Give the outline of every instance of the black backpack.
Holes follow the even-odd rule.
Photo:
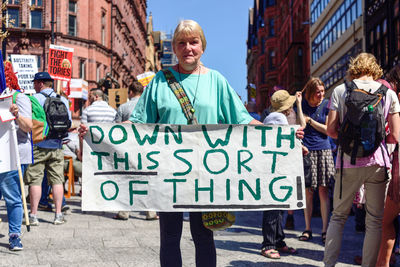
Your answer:
[[[41,92],[40,93],[46,97],[46,99],[43,107],[46,114],[46,118],[49,128],[49,132],[46,139],[62,139],[68,136],[68,130],[71,126],[71,122],[68,115],[68,110],[66,106],[62,100],[60,95],[56,94],[56,96],[51,96]]]
[[[350,82],[345,82],[346,92],[345,104],[347,108],[347,111],[344,117],[344,120],[339,129],[338,142],[342,152],[350,156],[352,165],[356,164],[356,158],[365,157],[374,153],[380,146],[385,137],[385,123],[386,119],[384,114],[383,99],[388,89],[385,85],[381,85],[375,93],[371,93],[356,87],[358,86],[352,81]]]
[[[350,162],[354,166],[356,162],[356,158],[369,156],[375,152],[380,146],[384,159],[384,149],[381,145],[385,137],[385,123],[386,119],[384,113],[383,102],[383,98],[386,94],[388,88],[382,84],[374,94],[358,88],[353,81],[349,82],[345,81],[346,93],[345,103],[347,110],[343,122],[340,127],[338,137],[338,144],[341,150],[340,157],[340,192],[339,199],[342,195],[343,163],[343,154],[347,154],[351,157]],[[389,178],[387,171],[385,171],[386,180]]]

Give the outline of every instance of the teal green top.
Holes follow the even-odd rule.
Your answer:
[[[247,124],[254,119],[249,114],[242,103],[237,94],[222,75],[217,71],[211,69],[205,74],[180,74],[169,67],[170,70],[183,87],[195,110],[195,114],[199,124]],[[170,88],[163,73],[160,70],[145,89],[136,106],[129,120],[135,123],[186,124],[187,120],[176,97]]]

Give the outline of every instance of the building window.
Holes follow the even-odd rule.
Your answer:
[[[104,12],[102,12],[101,23],[101,44],[105,46],[106,44],[106,13]]]
[[[275,5],[275,0],[267,0],[266,3],[267,1],[266,6],[266,7],[270,7]]]
[[[20,12],[19,8],[7,8],[8,21],[7,22],[7,27],[18,27],[20,26],[19,21]]]
[[[262,37],[261,42],[261,54],[263,55],[265,52],[265,41],[264,37]]]
[[[271,37],[275,36],[274,23],[274,19],[270,19],[269,22],[269,36]]]
[[[77,23],[77,3],[76,1],[72,1],[70,0],[69,3],[69,7],[68,26],[68,34],[72,36],[77,36],[77,29],[76,31],[77,26],[76,21]]]
[[[271,50],[269,54],[269,68],[270,70],[274,70],[276,67],[276,61],[275,50]]]
[[[99,62],[96,67],[96,81],[99,81],[101,77],[101,65]]]
[[[316,22],[316,21],[324,10],[327,5],[329,4],[330,0],[313,0],[310,7],[310,12],[311,16],[310,16],[312,24]]]
[[[314,65],[325,53],[356,20],[362,13],[361,6],[361,0],[347,0],[342,3],[312,42],[312,64]],[[322,0],[314,0],[311,9],[313,8],[317,10],[317,13],[322,12],[322,8],[326,6],[322,5],[324,1]]]
[[[83,79],[84,81],[86,78],[86,63],[84,59],[82,59],[81,61],[80,59],[79,70],[79,78]]]
[[[43,1],[41,0],[31,0],[31,6],[42,7],[43,5]],[[18,2],[20,2],[19,0]],[[14,1],[15,3],[15,0]]]
[[[42,10],[35,10],[31,11],[31,28],[36,28],[40,29],[43,28],[42,19]]]
[[[264,65],[261,65],[260,70],[260,83],[263,84],[265,83],[265,70]]]

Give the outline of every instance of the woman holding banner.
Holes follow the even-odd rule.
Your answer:
[[[202,29],[197,22],[190,20],[184,20],[179,23],[174,33],[172,44],[179,63],[173,67],[169,67],[168,71],[172,73],[178,84],[185,92],[192,105],[192,113],[200,124],[247,124],[251,123],[261,124],[250,116],[234,90],[220,73],[204,66],[200,60],[206,48],[206,40]],[[140,123],[190,124],[181,107],[176,96],[170,88],[164,73],[160,71],[155,76],[145,90],[130,118],[131,122]],[[180,241],[183,223],[183,212],[160,212],[160,235],[161,241],[160,256],[161,266],[182,266],[182,261],[180,247]],[[212,231],[203,227],[201,212],[190,212],[190,227],[196,250],[196,266],[216,266],[216,251]]]
[[[222,75],[218,71],[207,68],[201,63],[200,59],[206,48],[206,40],[202,29],[198,23],[192,20],[184,20],[179,23],[175,30],[172,42],[173,50],[178,59],[178,64],[158,72],[149,84],[139,100],[130,118],[132,123],[182,124],[263,124],[250,116],[237,94]],[[177,267],[182,266],[182,260],[180,248],[180,242],[183,224],[183,212],[160,212],[159,215],[161,244],[160,249],[160,258],[161,266],[172,266]],[[196,266],[206,266],[211,267],[216,266],[216,251],[212,231],[204,227],[201,212],[190,212],[190,227],[195,246],[196,256]],[[81,125],[81,136],[87,133],[87,126]],[[303,131],[297,131],[297,137],[302,138]]]

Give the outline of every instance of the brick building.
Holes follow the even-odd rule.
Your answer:
[[[365,24],[365,35],[366,51],[373,53],[386,73],[395,65],[400,63],[400,0],[386,1],[378,1],[366,0],[364,4]]]
[[[97,87],[97,82],[110,71],[122,87],[126,87],[140,74],[145,71],[146,57],[146,11],[147,5],[146,0],[120,0],[116,1],[106,0],[32,0],[28,1],[16,0],[8,0],[7,15],[13,22],[7,29],[10,35],[7,39],[6,54],[27,54],[37,56],[39,72],[47,70],[48,58],[48,51],[52,35],[51,27],[52,23],[52,1],[54,5],[54,44],[74,48],[74,54],[72,64],[72,78],[79,78],[87,81],[90,88]]]
[[[270,96],[278,89],[283,88],[292,93],[302,88],[306,82],[309,76],[310,65],[309,52],[309,44],[308,1],[296,0],[287,1],[281,0],[254,0],[254,8],[250,9],[249,16],[249,31],[247,45],[248,51],[247,55],[248,77],[248,100],[256,102],[258,112],[262,112],[270,103]]]

